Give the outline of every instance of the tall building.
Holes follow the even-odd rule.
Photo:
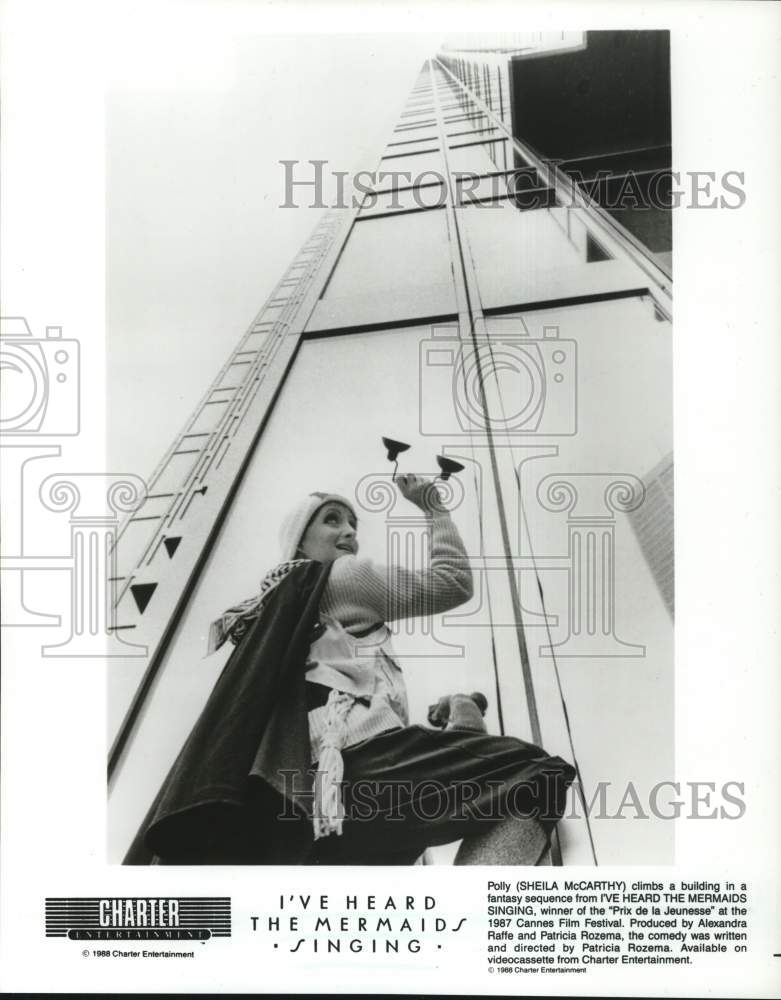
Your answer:
[[[276,561],[278,522],[294,500],[316,488],[352,495],[360,508],[363,552],[424,567],[428,554],[421,517],[395,497],[382,436],[410,443],[400,468],[435,475],[437,454],[457,460],[465,470],[448,480],[449,500],[472,560],[476,590],[469,604],[435,620],[433,627],[401,622],[393,639],[407,676],[413,721],[425,722],[427,705],[444,693],[482,690],[489,700],[488,730],[519,736],[577,763],[579,778],[554,851],[555,863],[670,863],[673,855],[672,826],[649,809],[656,785],[673,780],[672,471],[672,368],[669,216],[655,195],[669,193],[669,65],[664,32],[612,32],[500,38],[492,48],[451,47],[426,61],[379,159],[362,179],[358,204],[325,213],[149,480],[148,497],[124,525],[117,548],[115,633],[127,654],[112,671],[109,833],[112,860],[145,861],[134,840],[143,817],[225,663],[228,649],[204,658],[209,623],[227,606],[255,592],[261,575]],[[305,165],[291,179],[291,197],[311,198],[312,170]],[[618,195],[634,182],[635,203]],[[620,93],[607,85],[619,73]]]

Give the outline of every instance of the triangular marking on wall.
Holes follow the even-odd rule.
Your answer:
[[[150,601],[153,594],[157,587],[155,582],[150,584],[137,584],[130,587],[132,593],[140,613],[144,612]]]
[[[172,558],[176,551],[181,541],[181,536],[176,537],[167,537],[163,540],[167,552],[170,558]]]

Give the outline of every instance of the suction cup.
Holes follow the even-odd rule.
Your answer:
[[[397,458],[399,454],[409,450],[410,445],[387,437],[382,437],[383,446],[386,448],[388,460],[395,463],[392,481],[395,481],[398,464]]]
[[[440,477],[444,482],[453,474],[463,471],[464,467],[463,465],[451,459],[439,455],[435,457],[441,471]]]

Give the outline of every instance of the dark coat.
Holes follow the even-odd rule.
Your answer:
[[[204,708],[167,777],[125,859],[125,864],[165,863],[172,864],[302,864],[312,846],[312,778],[304,676],[307,655],[319,621],[318,610],[331,565],[311,562],[293,569],[272,592],[262,614],[230,656]]]

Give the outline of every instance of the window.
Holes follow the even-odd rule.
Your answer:
[[[369,207],[363,207],[359,214],[359,218],[364,218],[395,211],[406,211],[431,208],[445,204],[447,195],[445,187],[441,181],[433,181],[413,187],[401,188],[396,187],[389,190],[378,192],[374,195],[367,196],[364,204]]]
[[[443,212],[429,211],[394,218],[386,217],[361,223],[354,226],[324,296],[328,298],[395,290],[401,288],[451,282],[450,252],[446,220]]]
[[[453,316],[457,311],[453,281],[447,219],[444,210],[431,210],[366,219],[356,222],[323,295],[307,327],[309,332],[380,323],[402,323],[425,317]]]
[[[431,176],[422,176],[431,170],[442,177],[444,173],[444,162],[440,151],[425,151],[414,155],[408,154],[389,156],[384,156],[379,163],[378,172],[379,176],[378,184],[385,188],[394,185],[392,174],[406,175],[395,182],[398,186],[414,184],[435,179]],[[386,175],[383,181],[383,174]]]
[[[650,300],[639,297],[487,318],[488,338],[505,371],[499,373],[509,430],[515,429],[516,463],[528,536],[522,535],[520,521],[514,522],[515,546],[533,553],[551,631],[527,620],[527,640],[537,678],[551,674],[553,649],[584,782],[606,778],[623,790],[631,781],[641,796],[673,771],[674,699],[673,631],[666,601],[672,597],[672,340],[670,323],[656,321]],[[630,847],[637,858],[669,860],[674,845],[671,824],[652,817]],[[598,859],[627,858],[628,845],[620,824],[596,823],[592,827]],[[583,785],[588,800],[595,786]]]
[[[422,138],[404,138],[403,136],[389,143],[383,155],[383,159],[390,157],[399,156],[412,155],[421,152],[428,152],[433,149],[437,149],[439,145],[439,136],[436,134],[430,134]],[[427,132],[431,133],[430,128]]]
[[[483,307],[494,308],[514,304],[534,304],[585,295],[597,295],[645,288],[645,280],[635,267],[622,261],[593,257],[589,259],[585,227],[578,218],[577,211],[564,208],[519,211],[507,200],[487,205],[471,206],[459,209],[459,218],[464,225],[475,266]]]
[[[513,163],[508,163],[505,154],[507,142],[503,141],[498,143],[488,143],[484,144],[477,142],[459,146],[450,146],[448,153],[448,162],[452,172],[470,172],[480,174],[485,174],[510,168]]]

